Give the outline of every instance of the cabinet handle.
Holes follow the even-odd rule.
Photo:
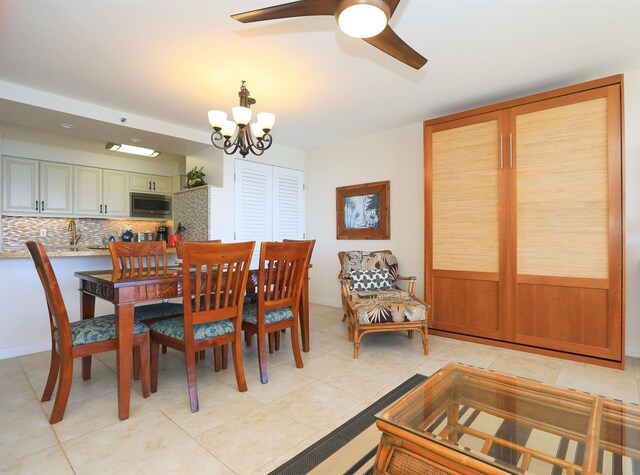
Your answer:
[[[509,147],[510,145],[509,155],[509,159],[510,167],[512,170],[513,166],[513,146],[512,133],[510,133],[510,142]]]
[[[152,188],[152,184],[151,186],[152,182],[151,181],[147,182],[149,183],[148,188],[150,191]]]
[[[35,210],[38,211],[39,211],[39,202],[40,201],[36,200],[35,205]]]
[[[100,214],[103,214],[103,206],[101,203],[100,208]]]
[[[41,211],[44,211],[45,209],[45,203],[43,199],[41,202]]]
[[[501,133],[500,138],[500,168],[503,169],[504,167],[503,147],[503,137]]]
[[[156,184],[154,180],[153,185],[153,189],[155,192],[156,186]]]
[[[107,214],[108,213],[107,209],[108,205],[106,203],[104,206],[104,214]]]

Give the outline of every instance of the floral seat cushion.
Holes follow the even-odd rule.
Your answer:
[[[354,292],[351,294],[353,298],[364,299],[371,299],[375,298],[379,299],[396,298],[406,298],[411,296],[411,294],[405,290],[394,288],[395,289],[384,290],[368,291]]]
[[[293,313],[290,307],[284,307],[277,309],[269,310],[265,312],[265,323],[268,324],[290,319],[294,317]],[[253,303],[245,304],[243,308],[243,321],[254,324],[257,324],[257,304]]]
[[[356,295],[353,300],[356,313],[359,324],[397,323],[423,321],[426,319],[426,306],[420,302],[408,296],[402,296],[379,298],[362,298]]]
[[[176,316],[183,313],[183,306],[179,303],[164,303],[136,306],[134,312],[134,320],[137,322],[143,322],[150,319],[162,318],[170,316]]]
[[[232,320],[228,319],[219,321],[196,324],[193,328],[195,341],[203,340],[231,333],[233,333],[235,330]],[[177,340],[184,341],[184,319],[181,317],[153,323],[149,328],[152,332],[164,335],[173,338]]]
[[[69,323],[70,325],[73,346],[78,346],[86,344],[110,340],[116,338],[116,326],[115,315],[111,314]],[[133,330],[134,335],[145,333],[149,331],[148,327],[140,323],[135,322]],[[54,333],[54,340],[57,342],[59,338],[59,333],[57,329]]]

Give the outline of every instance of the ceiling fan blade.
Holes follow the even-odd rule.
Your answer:
[[[334,15],[336,0],[303,0],[274,6],[231,15],[231,17],[243,23],[295,17],[319,15]]]
[[[394,12],[397,7],[400,0],[385,0],[385,1],[389,7],[390,11],[390,17],[392,16]]]
[[[365,41],[398,60],[418,70],[428,61],[408,45],[387,25],[385,29],[379,34],[373,37],[368,38],[364,38]]]

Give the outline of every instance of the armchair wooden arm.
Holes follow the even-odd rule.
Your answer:
[[[403,276],[397,275],[396,277],[397,281],[407,281],[407,292],[409,292],[409,294],[413,296],[415,293],[416,277],[414,276]]]

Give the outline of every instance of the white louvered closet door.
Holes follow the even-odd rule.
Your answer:
[[[235,241],[257,241],[251,265],[255,268],[258,264],[261,242],[286,239],[304,239],[304,213],[303,172],[249,161],[235,160]]]
[[[304,239],[304,224],[303,213],[304,209],[303,172],[299,170],[295,170],[277,167],[273,167],[273,240],[280,241],[284,239]]]

